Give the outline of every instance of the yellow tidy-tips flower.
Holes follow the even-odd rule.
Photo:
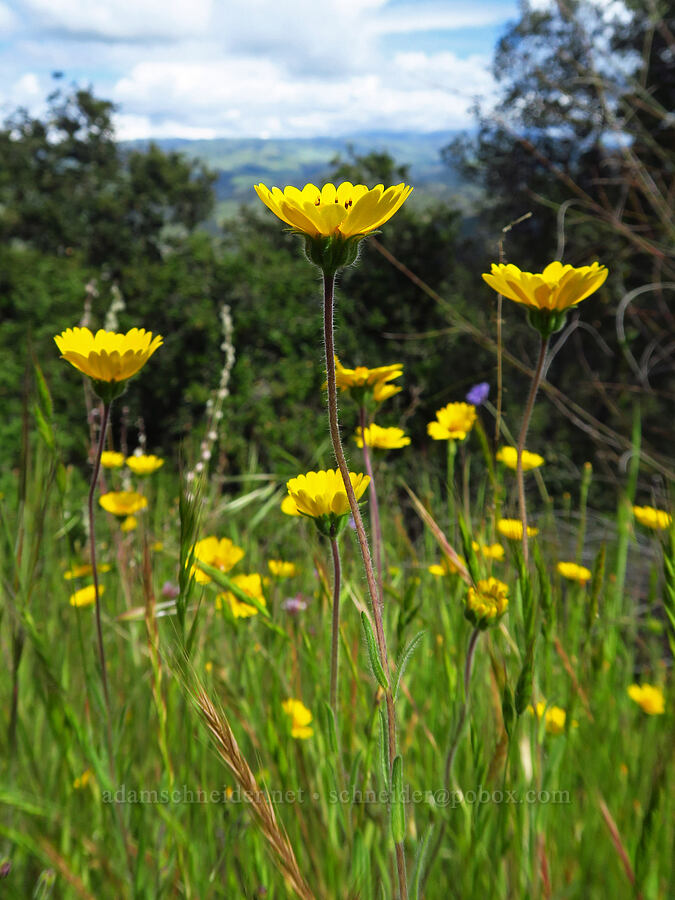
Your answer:
[[[369,396],[378,405],[397,393],[401,391],[401,387],[388,383],[402,376],[403,364],[397,364],[372,368],[361,366],[351,369],[343,366],[337,356],[335,356],[336,385],[342,392],[349,392],[353,399],[361,406]]]
[[[138,524],[138,519],[134,516],[127,516],[122,522],[120,526],[120,530],[125,533],[133,531],[137,528]]]
[[[522,522],[517,519],[500,519],[497,523],[497,530],[502,536],[510,540],[518,541],[522,541],[523,531]],[[538,528],[527,526],[527,533],[528,537],[535,537],[538,533]]]
[[[313,518],[322,533],[333,537],[342,526],[350,510],[349,502],[340,470],[322,470],[309,472],[290,479],[287,483],[288,492],[300,514]],[[368,474],[350,472],[349,476],[357,501],[362,497],[370,482]]]
[[[101,465],[105,468],[111,469],[123,467],[125,460],[124,454],[112,451],[103,451],[101,455]]]
[[[69,602],[71,606],[80,608],[89,606],[95,603],[96,595],[95,586],[92,584],[84,587],[72,594],[69,599]],[[105,589],[103,585],[99,585],[99,596],[102,595]]]
[[[365,427],[365,442],[367,446],[376,449],[400,449],[410,444],[411,440],[402,429],[395,427],[381,427],[373,422],[371,425]],[[358,426],[355,438],[358,447],[362,448],[364,443],[362,429]]]
[[[91,574],[93,570],[91,564],[82,564],[84,565],[74,566],[63,574],[64,580],[70,580],[86,576]],[[104,573],[110,571],[110,565],[104,563],[97,567],[99,573]]]
[[[498,451],[495,458],[514,471],[517,469],[517,448],[510,446],[503,446]],[[538,454],[523,450],[522,457],[522,466],[524,472],[541,466],[545,463],[545,459]]]
[[[296,576],[300,570],[294,563],[276,559],[270,559],[268,562],[268,568],[271,574],[276,577],[283,578]]]
[[[564,733],[566,720],[566,711],[563,709],[554,705],[547,707],[545,701],[539,701],[536,706],[536,715],[539,720],[544,720],[546,733],[553,735],[559,735]],[[534,708],[531,706],[527,709],[534,714]]]
[[[308,739],[312,737],[313,733],[313,729],[309,726],[313,719],[312,713],[300,700],[291,698],[286,700],[282,703],[283,710],[291,720],[291,737],[298,739]]]
[[[635,684],[630,685],[627,689],[628,696],[641,707],[646,714],[653,715],[659,715],[665,713],[665,705],[663,692],[661,688],[646,683],[641,685]]]
[[[476,541],[472,541],[472,547],[475,552],[481,554],[485,559],[502,560],[504,557],[504,549],[502,545],[498,543],[487,545],[480,544]]]
[[[213,535],[196,542],[194,550],[195,559],[204,563],[225,573],[229,572],[245,555],[245,551],[236,545],[228,538],[219,539]],[[196,565],[191,569],[196,581],[203,584],[211,582],[211,577]]]
[[[102,508],[116,516],[125,517],[130,516],[143,509],[147,508],[148,502],[146,497],[136,492],[130,491],[123,491],[119,492],[108,492],[100,496],[99,501]]]
[[[436,420],[427,424],[427,433],[435,440],[464,440],[476,421],[476,409],[473,405],[462,402],[456,402],[448,404],[436,412]]]
[[[126,464],[136,475],[141,476],[152,474],[164,465],[164,460],[154,455],[136,455],[127,457]]]
[[[644,526],[656,530],[666,530],[672,523],[672,516],[666,511],[647,506],[642,507],[634,506],[633,513],[638,522]]]
[[[125,334],[100,329],[95,335],[87,328],[69,328],[54,338],[62,357],[68,361],[76,368],[93,380],[96,391],[105,401],[110,401],[122,391],[120,384],[136,374],[164,341],[160,335],[154,336],[143,329],[133,328]]]
[[[253,187],[261,200],[275,215],[294,229],[311,237],[338,237],[346,239],[364,235],[377,229],[394,215],[413,189],[402,183],[385,189],[382,183],[371,189],[364,185],[354,185],[349,182],[344,182],[336,187],[329,183],[320,188],[308,183],[302,190],[292,186],[285,187],[283,191],[276,187],[269,189],[262,183]]]
[[[527,307],[530,321],[543,337],[547,337],[561,328],[564,322],[566,310],[576,305],[596,291],[606,280],[608,273],[607,268],[595,262],[591,265],[577,268],[555,261],[546,266],[542,273],[531,273],[522,271],[513,264],[492,264],[491,273],[481,275],[487,284],[500,294]]]
[[[243,593],[256,600],[261,606],[266,607],[266,601],[264,596],[261,576],[256,573],[235,575],[231,580]],[[234,618],[248,618],[258,615],[259,610],[253,605],[245,602],[231,592],[226,592],[216,597],[216,608],[220,609],[223,603],[227,603]]]
[[[494,622],[506,612],[508,605],[508,585],[493,577],[483,580],[479,580],[475,587],[470,586],[467,593],[465,611],[466,618],[479,628],[484,629]]]
[[[565,578],[569,580],[578,582],[579,584],[584,585],[590,580],[592,574],[589,569],[573,562],[563,562],[557,563],[557,571]]]

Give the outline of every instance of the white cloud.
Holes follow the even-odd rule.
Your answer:
[[[4,3],[0,2],[0,31],[6,35],[13,31],[17,23],[17,18],[10,8]]]

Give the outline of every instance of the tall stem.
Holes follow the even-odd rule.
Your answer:
[[[369,449],[365,441],[366,418],[365,406],[360,406],[359,415],[363,448],[364,465],[367,473],[370,478],[369,491],[369,496],[371,520],[371,525],[373,533],[375,563],[377,574],[379,602],[383,604],[383,574],[382,551],[382,537],[377,494]]]
[[[104,403],[98,444],[90,486],[88,498],[88,506],[90,549],[90,555],[95,593],[95,608],[99,656],[101,671],[101,677],[108,716],[108,727],[110,728],[111,707],[101,620],[101,607],[98,574],[96,559],[95,523],[94,510],[94,497],[100,471],[102,454],[110,415],[111,403]]]
[[[335,370],[335,355],[333,325],[335,274],[323,272],[324,298],[324,338],[326,362],[328,407],[330,433],[337,464],[340,470],[354,521],[358,540],[363,560],[372,607],[378,651],[383,669],[389,678],[390,672],[382,615],[382,610],[369,547],[363,522],[350,478],[340,436],[337,406],[337,392]],[[388,742],[390,773],[396,754],[396,725],[393,693],[389,687],[385,694],[387,712]],[[408,896],[403,845],[397,841],[395,845],[400,899],[407,900]]]
[[[522,539],[522,548],[524,563],[527,567],[529,559],[529,554],[527,530],[527,514],[525,498],[522,458],[530,420],[540,382],[550,338],[541,337],[539,357],[530,388],[517,445],[517,481],[520,516],[523,530]]]
[[[333,711],[337,730],[338,714],[338,665],[339,643],[340,601],[341,577],[341,565],[338,545],[336,537],[330,537],[334,574],[331,646],[330,702]]]

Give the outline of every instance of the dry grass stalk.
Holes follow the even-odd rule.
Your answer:
[[[214,741],[219,754],[236,779],[265,837],[272,849],[275,862],[291,887],[302,900],[314,900],[314,895],[300,872],[294,852],[287,835],[277,820],[272,803],[266,790],[261,789],[240,750],[225,714],[217,709],[200,684],[190,692]]]

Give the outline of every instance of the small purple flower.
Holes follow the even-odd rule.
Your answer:
[[[490,388],[489,384],[486,382],[482,382],[473,386],[466,395],[466,401],[475,406],[481,406],[487,399],[489,394]]]
[[[180,593],[179,586],[167,580],[162,586],[161,590],[161,594],[163,598],[170,599],[175,599]]]
[[[305,610],[308,604],[303,595],[299,593],[295,597],[287,598],[281,604],[283,609],[290,614],[296,614]]]

